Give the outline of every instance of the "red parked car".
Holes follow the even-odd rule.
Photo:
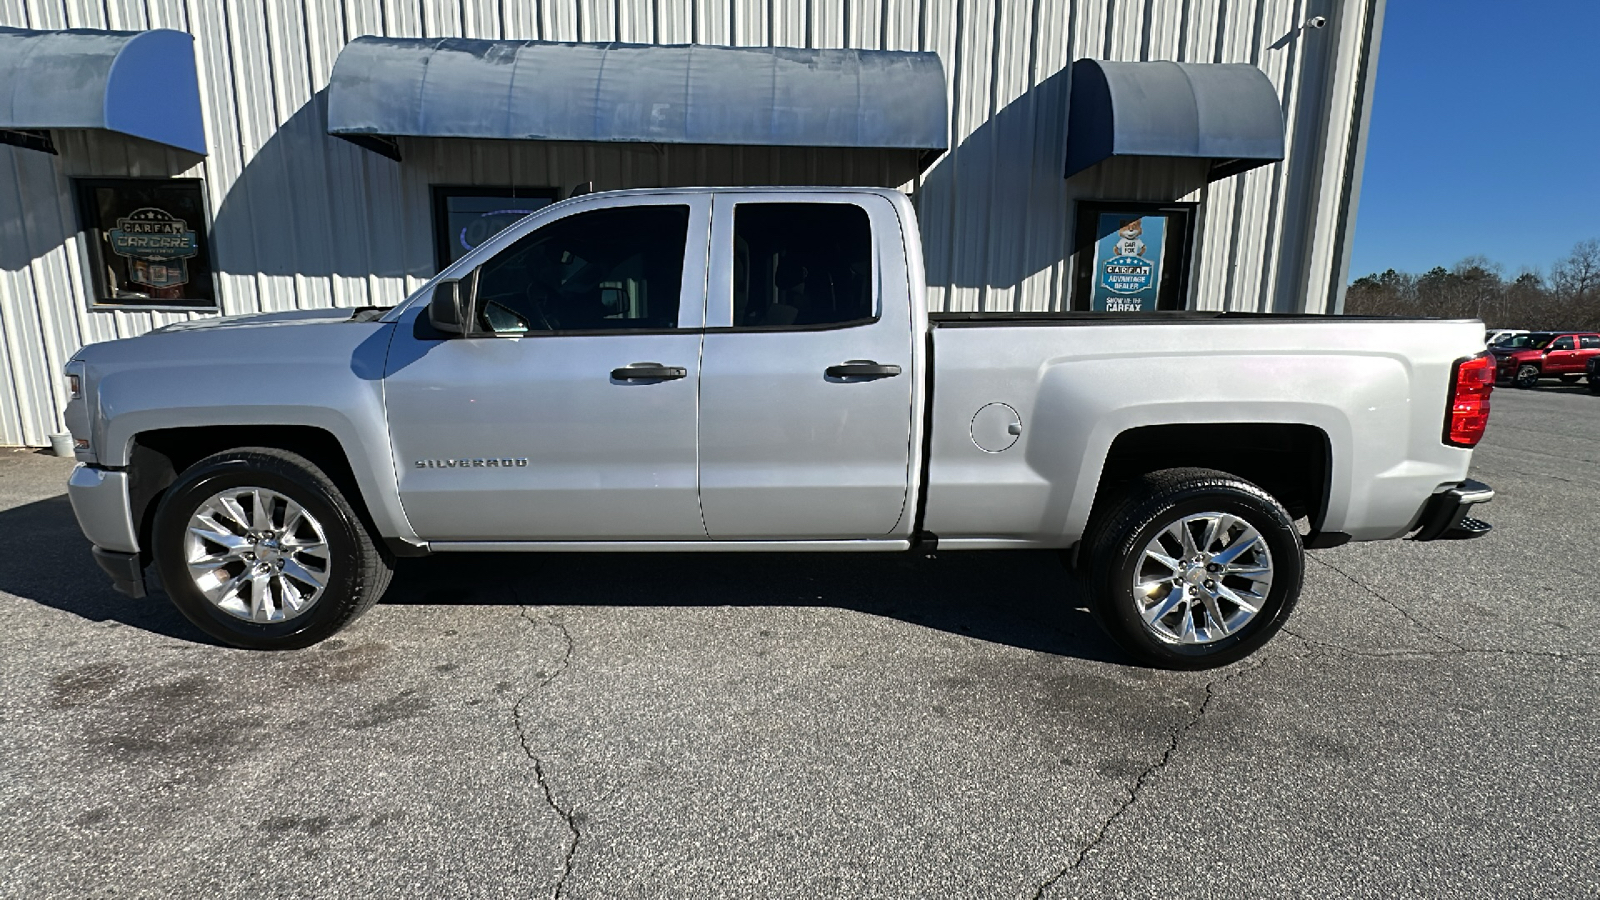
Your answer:
[[[1546,332],[1527,335],[1525,340],[1512,340],[1488,348],[1496,359],[1498,379],[1511,381],[1518,388],[1532,388],[1541,378],[1558,377],[1565,383],[1575,383],[1586,374],[1589,360],[1600,356],[1600,334],[1579,332]]]

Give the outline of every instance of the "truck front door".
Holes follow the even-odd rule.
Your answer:
[[[913,517],[907,508],[916,385],[914,329],[901,229],[890,201],[869,195],[819,192],[801,199],[792,194],[724,193],[714,198],[707,324],[701,375],[701,503],[708,534],[713,539],[808,539],[874,538],[908,535]]]
[[[1547,374],[1566,374],[1580,372],[1583,368],[1578,356],[1576,338],[1572,335],[1565,335],[1554,339],[1546,353],[1543,369]]]
[[[385,390],[401,504],[418,535],[431,541],[705,539],[698,501],[696,409],[710,196],[666,195],[597,199],[518,237],[490,242],[497,250],[477,267],[475,312],[464,336],[432,333],[425,309],[401,322],[388,357]]]

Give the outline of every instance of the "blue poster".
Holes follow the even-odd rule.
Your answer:
[[[1091,310],[1117,312],[1156,310],[1160,283],[1160,272],[1163,250],[1165,218],[1159,215],[1142,216],[1128,213],[1101,213],[1097,222],[1094,261]]]

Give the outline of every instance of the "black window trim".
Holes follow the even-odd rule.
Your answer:
[[[204,178],[163,177],[159,176],[91,176],[69,178],[79,234],[83,239],[83,248],[79,255],[85,266],[85,291],[88,310],[92,312],[157,312],[222,313],[221,284],[211,251],[213,213],[209,200],[208,187]],[[210,281],[212,298],[208,305],[108,300],[103,297],[102,251],[98,225],[91,224],[88,207],[90,192],[101,187],[113,187],[132,182],[182,184],[198,185],[202,217],[201,250],[196,257],[204,260]]]
[[[702,329],[708,334],[752,333],[814,332],[842,330],[877,324],[881,319],[880,314],[871,317],[855,319],[843,322],[801,325],[761,325],[731,326],[712,326]]]

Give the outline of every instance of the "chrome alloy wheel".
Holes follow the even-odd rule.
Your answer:
[[[1205,512],[1184,517],[1161,531],[1147,543],[1134,573],[1133,596],[1142,621],[1153,636],[1166,643],[1196,645],[1213,643],[1237,632],[1252,620],[1269,596],[1273,574],[1272,556],[1259,532],[1242,518],[1222,512]]]
[[[201,504],[190,518],[185,538],[185,558],[191,579],[206,599],[224,613],[239,619],[260,624],[290,620],[308,611],[324,592],[331,570],[331,555],[323,527],[301,505],[281,494],[261,487],[236,487],[217,493]]]

